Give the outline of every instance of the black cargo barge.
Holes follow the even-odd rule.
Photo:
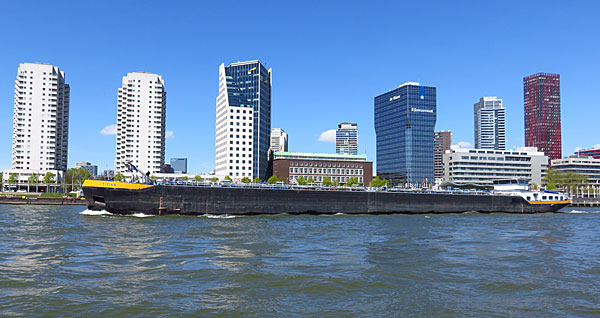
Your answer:
[[[534,213],[555,212],[568,205],[570,201],[529,202],[520,196],[516,195],[415,192],[405,191],[372,191],[331,188],[283,188],[252,186],[210,185],[187,186],[175,185],[148,185],[131,183],[89,180],[84,183],[83,190],[90,210],[105,210],[112,213],[123,214],[141,213],[158,215],[173,214],[196,215],[210,214],[245,215],[268,214],[334,214],[338,213],[353,214],[386,214],[397,213],[408,214],[476,212],[487,213],[499,212],[512,213]]]

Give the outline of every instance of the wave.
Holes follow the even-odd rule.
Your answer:
[[[105,210],[96,211],[87,209],[81,212],[80,213],[80,214],[85,215],[95,216],[102,215],[113,215],[113,214]]]
[[[198,217],[214,218],[219,219],[227,219],[236,218],[236,216],[234,215],[219,215],[209,214],[205,214]]]
[[[131,216],[140,218],[151,217],[155,215],[150,215],[142,213],[134,213],[129,216]]]

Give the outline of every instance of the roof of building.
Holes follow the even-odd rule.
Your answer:
[[[275,157],[280,156],[290,157],[311,158],[317,158],[338,159],[342,160],[345,159],[361,159],[366,160],[366,155],[339,154],[323,153],[319,153],[297,152],[283,152],[277,151],[273,153]]]

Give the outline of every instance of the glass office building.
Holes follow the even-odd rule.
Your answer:
[[[216,148],[215,173],[219,175],[227,175],[236,180],[246,177],[266,179],[271,130],[271,69],[266,68],[258,60],[234,63],[229,66],[221,65],[219,71],[219,94],[217,98],[216,125]]]
[[[434,129],[436,121],[436,87],[422,86],[418,83],[408,82],[395,89],[374,98],[374,120],[376,136],[377,176],[387,179],[394,185],[409,183],[417,185],[434,182]]]
[[[171,158],[170,161],[171,168],[173,169],[174,173],[187,173],[187,158]]]

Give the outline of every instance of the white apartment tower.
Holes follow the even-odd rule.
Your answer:
[[[164,88],[164,81],[160,75],[143,72],[132,72],[122,78],[122,87],[118,89],[118,107],[116,152],[115,171],[120,172],[125,172],[129,170],[128,162],[130,162],[143,172],[159,173],[165,161],[166,95]]]
[[[69,105],[70,87],[65,82],[65,75],[58,67],[41,63],[24,63],[19,66],[15,83],[12,158],[12,169],[15,173],[28,171],[39,174],[52,171],[67,171],[69,116]]]
[[[345,122],[339,124],[336,133],[336,154],[351,154],[355,155],[358,154],[357,129],[357,123],[349,123]]]
[[[237,181],[244,177],[265,179],[267,177],[268,153],[270,144],[271,124],[271,69],[266,69],[258,60],[234,63],[228,66],[221,64],[219,68],[219,92],[216,102],[216,135],[215,158],[215,174],[228,176]]]
[[[273,128],[271,132],[271,135],[270,150],[274,152],[276,151],[281,152],[287,152],[288,150],[288,135],[283,129],[279,128]]]
[[[484,149],[505,150],[505,110],[502,103],[502,99],[501,100],[494,96],[490,97],[482,97],[479,102],[474,104],[474,131],[475,149]]]

